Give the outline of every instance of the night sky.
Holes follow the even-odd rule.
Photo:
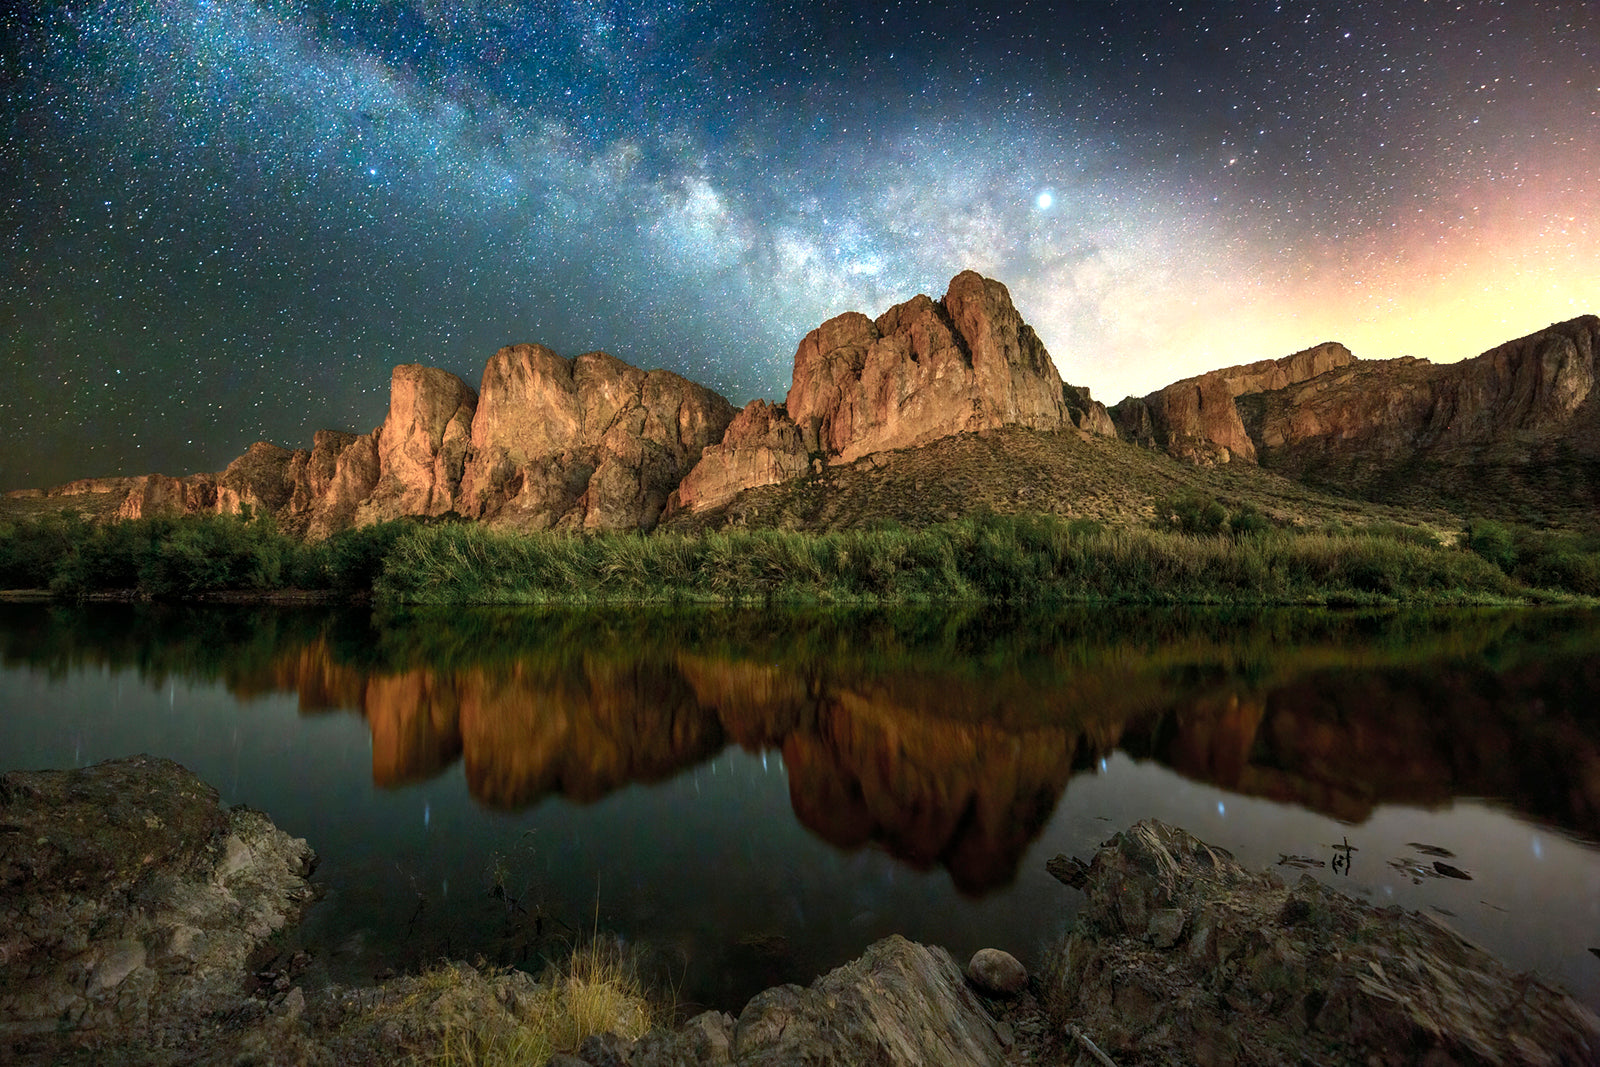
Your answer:
[[[875,314],[970,267],[1004,281],[1066,378],[1110,402],[1216,366],[1278,356],[1334,338],[1367,359],[1409,354],[1451,361],[1600,305],[1600,4],[1583,0],[1330,2],[739,4],[690,0],[403,0],[143,0],[39,5],[0,0],[0,489],[116,474],[218,470],[257,438],[306,448],[316,427],[368,431],[384,418],[390,366],[415,361],[451,369],[476,387],[485,361],[501,344],[538,340],[569,356],[600,348],[642,367],[666,367],[714,387],[736,402],[785,394],[797,341],[823,319],[852,308]]]

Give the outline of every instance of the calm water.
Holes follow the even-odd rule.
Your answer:
[[[1542,971],[1597,1008],[1600,1001],[1600,809],[1600,617],[1588,613],[1498,612],[1391,614],[1078,611],[1059,615],[456,612],[375,617],[366,612],[0,605],[0,769],[74,766],[141,751],[174,758],[318,848],[327,895],[302,931],[325,977],[350,982],[447,954],[536,966],[596,927],[640,947],[687,1001],[736,1010],[753,991],[779,981],[806,982],[892,931],[947,946],[959,957],[992,943],[1033,962],[1070,919],[1079,898],[1044,873],[1056,852],[1086,856],[1114,830],[1152,815],[1185,827],[1259,868],[1299,856],[1314,876],[1376,901],[1425,910],[1520,968]],[[1472,880],[1417,876],[1421,843],[1449,850]],[[1356,848],[1348,871],[1332,864],[1345,841]]]

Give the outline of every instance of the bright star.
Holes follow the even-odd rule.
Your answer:
[[[1039,193],[1035,201],[1036,207],[1040,210],[1048,210],[1053,206],[1054,200],[1053,192],[1047,189]]]

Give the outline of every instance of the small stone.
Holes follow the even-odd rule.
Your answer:
[[[293,1021],[299,1018],[305,1009],[305,997],[300,987],[295,986],[286,993],[281,1001],[274,1006],[273,1012],[281,1018],[287,1021]]]
[[[1147,930],[1147,937],[1156,948],[1169,948],[1176,944],[1181,937],[1186,919],[1184,911],[1180,909],[1157,909],[1151,916]]]
[[[981,991],[997,996],[1015,996],[1026,988],[1028,975],[1024,966],[1011,954],[999,949],[985,948],[975,953],[969,962],[967,970],[967,979]]]
[[[144,965],[146,958],[145,946],[137,940],[128,939],[113,943],[106,948],[99,964],[95,969],[89,985],[89,991],[92,995],[115,987],[125,980],[133,971]]]

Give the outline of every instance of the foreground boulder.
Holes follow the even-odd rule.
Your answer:
[[[242,808],[224,810],[214,789],[171,760],[137,756],[70,771],[11,772],[0,778],[0,1059],[51,1062],[75,1050],[102,1049],[108,1059],[123,1059],[135,1048],[141,1060],[181,1059],[239,1006],[253,955],[270,937],[295,921],[314,893],[306,878],[316,859],[307,844],[276,829],[265,815]]]
[[[891,1067],[934,1064],[956,1067],[1004,1063],[1004,1052],[998,1025],[963,979],[959,968],[944,949],[916,944],[896,935],[872,944],[861,957],[818,978],[808,989],[789,984],[766,990],[750,1000],[736,1021],[718,1013],[703,1014],[675,1033],[654,1032],[631,1047],[596,1047],[591,1059],[583,1048],[567,1065],[615,1063],[644,1067],[691,1064],[779,1067],[792,1064],[875,1064]]]
[[[1368,905],[1331,890],[1307,874],[1291,887],[1273,874],[1247,873],[1223,850],[1209,846],[1183,831],[1149,819],[1108,840],[1088,863],[1058,855],[1049,865],[1051,873],[1088,896],[1074,930],[1064,941],[1048,981],[1048,1009],[1059,1027],[1086,1050],[1091,1043],[1119,1063],[1278,1064],[1592,1064],[1600,1061],[1600,1020],[1565,995],[1532,976],[1513,974],[1478,948],[1422,914]]]

